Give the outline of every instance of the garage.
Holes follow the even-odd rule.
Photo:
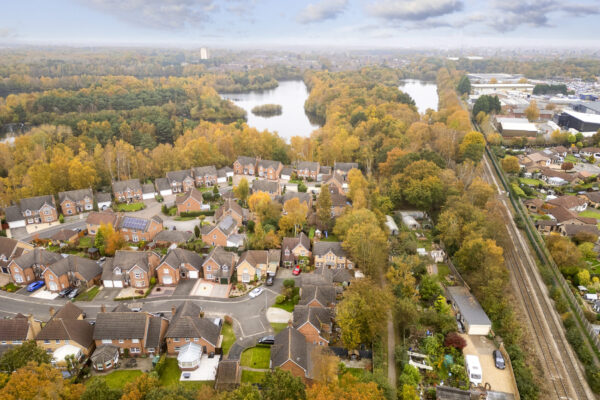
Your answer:
[[[113,286],[116,288],[122,288],[123,286],[123,282],[121,281],[113,281]]]
[[[173,280],[171,275],[164,275],[163,278],[163,284],[168,285],[169,285],[173,284]]]
[[[112,288],[113,286],[113,282],[108,280],[104,281],[103,280],[103,284],[105,288]]]
[[[189,271],[189,278],[192,279],[198,279],[199,277],[199,272],[197,271]]]

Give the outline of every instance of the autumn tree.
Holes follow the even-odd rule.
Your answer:
[[[276,226],[281,214],[281,205],[273,201],[268,193],[260,191],[252,194],[248,199],[248,204],[250,209],[254,214],[258,220],[264,224],[269,223],[274,223]]]
[[[539,113],[540,115],[539,109],[535,100],[532,100],[529,105],[525,110],[525,115],[527,119],[531,122],[537,121],[539,118]]]
[[[80,400],[119,400],[122,394],[120,390],[110,388],[103,377],[95,377],[90,380],[85,386],[85,390],[82,394]]]
[[[7,400],[52,400],[56,399],[67,400],[79,400],[84,390],[84,386],[80,384],[73,384],[63,378],[59,370],[54,368],[49,364],[38,364],[32,361],[23,367],[18,369],[11,375],[9,380],[0,392],[0,398]]]
[[[374,282],[370,279],[366,278],[353,283],[345,293],[344,297],[337,307],[337,321],[342,331],[342,341],[348,349],[356,349],[362,343],[370,344],[374,339],[377,334],[384,331],[387,319],[387,315],[391,302],[391,296],[385,289],[381,288]]]
[[[463,160],[468,159],[472,160],[475,162],[481,161],[485,147],[485,140],[483,136],[480,132],[472,131],[465,135],[462,141],[459,146],[459,151],[460,155]]]
[[[561,270],[567,270],[569,267],[577,269],[583,265],[582,254],[575,244],[568,238],[558,235],[550,235],[546,237],[546,244],[554,260]]]
[[[471,83],[468,77],[469,76],[463,75],[460,80],[457,86],[457,91],[461,94],[469,94],[471,90]]]
[[[303,382],[300,378],[293,376],[290,372],[277,368],[275,370],[266,374],[261,383],[262,389],[262,396],[263,400],[305,400],[306,398],[305,387]]]
[[[494,189],[487,183],[483,179],[476,177],[466,191],[466,196],[470,201],[471,203],[480,208],[484,208],[487,202],[491,199],[494,194]]]
[[[157,378],[146,373],[145,373],[136,378],[136,379],[125,384],[122,395],[121,400],[146,400],[151,392],[161,386]]]
[[[355,226],[372,224],[370,225],[377,225],[378,221],[376,216],[370,209],[359,209],[357,210],[353,209],[352,211],[348,212],[337,218],[333,231],[338,238],[343,241],[346,237],[349,230]]]
[[[329,191],[329,187],[326,185],[322,185],[320,193],[317,199],[316,209],[317,223],[319,228],[323,231],[327,231],[331,228],[333,219],[332,218],[331,210],[332,204],[331,195]]]
[[[30,340],[5,352],[0,359],[0,371],[12,372],[27,365],[30,362],[35,362],[39,364],[49,364],[51,360],[51,356],[42,348],[37,346],[36,341]]]
[[[294,197],[284,203],[283,210],[283,215],[279,221],[279,227],[282,232],[290,232],[292,229],[295,237],[300,229],[301,230],[306,221],[308,206],[305,202],[300,202],[298,198]]]
[[[349,188],[348,197],[352,200],[353,208],[358,209],[362,208],[367,207],[367,195],[366,191],[368,183],[360,170],[354,168],[349,171],[348,176],[348,184]]]
[[[561,169],[565,171],[569,171],[569,170],[573,169],[574,165],[572,162],[563,162],[561,165]]]
[[[258,222],[254,228],[254,233],[250,239],[249,244],[250,248],[256,250],[272,249],[280,247],[280,240],[279,236],[275,233],[273,229],[265,231],[261,222]]]
[[[387,398],[375,382],[361,382],[355,377],[349,373],[345,373],[340,379],[338,383],[330,384],[322,383],[318,382],[308,387],[307,392],[307,398],[313,400],[384,400]]]
[[[225,391],[220,393],[215,399],[218,400],[263,400],[260,392],[256,386],[248,384],[243,384],[239,386],[239,387],[232,391]],[[211,400],[214,398],[209,398],[205,399],[200,397],[198,400]]]
[[[387,237],[385,233],[378,225],[372,224],[366,224],[362,225],[355,225],[347,232],[345,240],[342,243],[343,248],[349,252],[350,257],[363,272],[368,276],[375,278],[379,276],[387,264],[388,252]]]
[[[247,180],[244,176],[239,182],[237,186],[234,189],[234,194],[242,203],[246,204],[249,194],[249,185]]]
[[[326,348],[319,346],[312,347],[311,355],[311,359],[313,363],[313,375],[319,383],[327,385],[336,383],[338,380],[339,358]]]
[[[518,173],[520,170],[520,166],[517,157],[509,155],[508,155],[502,159],[501,164],[503,170],[507,173]]]

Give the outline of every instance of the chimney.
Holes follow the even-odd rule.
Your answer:
[[[171,313],[172,311],[172,316],[174,317],[176,313],[176,308],[174,307],[172,307]]]
[[[50,307],[49,310],[50,317],[53,317],[55,313],[55,309],[54,307]]]
[[[100,310],[103,314],[104,313],[106,312],[106,308],[105,304],[102,304]]]

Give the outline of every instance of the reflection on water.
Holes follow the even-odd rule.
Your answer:
[[[432,82],[428,82],[417,80],[404,80],[399,89],[404,92],[409,94],[415,102],[419,113],[424,113],[429,108],[438,111],[438,100],[437,85]]]

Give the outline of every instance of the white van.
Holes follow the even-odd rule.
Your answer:
[[[466,367],[469,379],[474,385],[478,385],[482,384],[482,371],[479,359],[476,355],[466,355],[465,358]]]

